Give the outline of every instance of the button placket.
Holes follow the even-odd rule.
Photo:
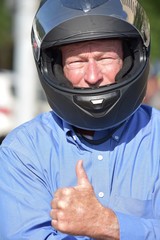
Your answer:
[[[94,151],[96,152],[92,152],[93,173],[92,178],[92,182],[94,189],[95,193],[101,204],[106,205],[108,201],[109,198],[108,197],[109,185],[108,187],[109,179],[109,156],[108,152]]]

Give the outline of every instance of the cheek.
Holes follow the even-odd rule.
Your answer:
[[[82,80],[83,76],[83,71],[79,69],[75,70],[70,70],[66,68],[64,68],[64,74],[67,79],[74,85],[76,85]]]
[[[120,65],[112,66],[114,65],[109,65],[104,68],[103,69],[103,73],[105,76],[106,77],[111,80],[115,80],[115,77],[120,70],[121,70],[122,66],[122,64],[118,64]]]

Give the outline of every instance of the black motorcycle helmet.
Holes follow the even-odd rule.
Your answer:
[[[149,69],[150,41],[150,29],[148,20],[145,12],[139,3],[135,0],[42,0],[34,19],[32,31],[32,40],[34,56],[39,75],[40,80],[47,97],[48,102],[55,113],[61,118],[70,124],[79,128],[91,130],[101,130],[111,128],[121,123],[134,113],[140,105],[144,98],[146,92],[146,88]],[[122,39],[124,55],[124,62],[123,67],[117,75],[115,83],[97,88],[75,88],[64,75],[61,60],[61,55],[60,46],[77,42],[99,39],[106,39],[109,38],[115,38]]]

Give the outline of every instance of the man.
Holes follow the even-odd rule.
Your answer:
[[[1,146],[0,157],[0,211],[1,215],[0,238],[6,240],[14,239],[18,240],[85,239],[114,239],[129,240],[160,239],[160,156],[159,151],[160,113],[154,109],[140,104],[145,96],[149,66],[150,33],[148,20],[144,11],[137,1],[107,0],[90,1],[76,0],[72,1],[64,0],[43,0],[36,14],[33,25],[32,34],[33,51],[40,79],[53,112],[41,114],[31,121],[19,127],[8,135]]]

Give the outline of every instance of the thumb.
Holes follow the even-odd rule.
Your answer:
[[[78,185],[89,186],[91,185],[89,181],[88,177],[84,169],[83,165],[83,161],[81,160],[79,160],[76,165],[76,176],[77,174]]]

